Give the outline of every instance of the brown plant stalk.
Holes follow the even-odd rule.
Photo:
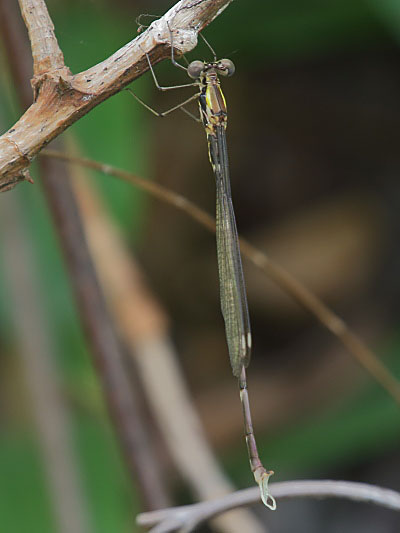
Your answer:
[[[208,441],[190,395],[174,344],[169,334],[168,319],[165,312],[142,272],[140,265],[129,250],[91,180],[84,179],[88,173],[87,169],[81,168],[71,169],[73,187],[79,203],[86,234],[100,280],[117,326],[122,335],[145,393],[147,400],[163,439],[163,443],[175,466],[177,472],[198,501],[209,500],[233,492],[235,488],[224,472]],[[265,528],[249,510],[239,509],[211,520],[213,529],[222,533],[239,533],[246,530],[255,533],[266,532]],[[72,150],[76,150],[75,143],[70,142]]]
[[[157,458],[153,451],[123,365],[123,352],[108,313],[87,246],[75,200],[63,170],[55,161],[43,160],[41,164],[44,188],[68,268],[80,315],[115,427],[124,451],[132,478],[139,481],[140,493],[147,508],[166,507],[168,500],[163,485]],[[30,36],[34,66],[34,78],[33,82],[35,101],[13,129],[0,139],[6,143],[0,149],[0,160],[7,159],[7,150],[12,147],[14,156],[6,164],[9,171],[8,176],[15,176],[12,169],[24,172],[32,154],[55,135],[70,124],[64,120],[71,104],[75,114],[69,116],[69,120],[75,120],[90,108],[81,107],[77,100],[77,91],[66,83],[68,72],[63,65],[63,57],[56,40],[52,23],[44,2],[40,0],[20,0],[20,6]],[[27,51],[14,45],[16,40],[23,43],[23,35],[11,35],[7,41],[9,57],[13,57],[13,70],[16,80],[27,79],[26,62]],[[192,5],[187,2],[180,2],[168,13],[179,20],[180,9],[185,8],[186,23],[196,25],[190,17],[191,7],[206,7],[211,3],[203,0]],[[121,74],[120,67],[126,58],[123,53],[116,58],[114,53],[113,61],[119,74],[111,73],[111,85],[117,90],[126,71]],[[92,88],[96,83],[101,87],[105,82],[93,71],[90,76],[86,72],[85,83]],[[7,28],[11,11],[7,9],[6,0],[1,0],[3,16],[1,22],[3,28]],[[22,143],[33,143],[33,152],[25,152],[17,141],[20,134]],[[26,93],[16,84],[22,104],[27,107],[29,103]],[[97,103],[112,93],[99,89]],[[159,38],[162,33],[162,26],[156,24],[153,28]],[[86,93],[81,102],[89,102],[93,97]],[[102,63],[106,71],[113,70],[113,64],[106,68]],[[197,16],[208,15],[200,10]],[[79,84],[79,76],[74,80]]]
[[[339,339],[349,352],[359,363],[391,396],[400,405],[400,384],[380,360],[348,326],[345,322],[328,307],[322,300],[303,285],[282,267],[269,258],[265,253],[255,247],[245,239],[240,238],[240,245],[243,256],[260,269],[284,291],[294,299],[306,310],[312,314],[335,336]],[[45,150],[41,155],[61,159],[70,163],[82,165],[129,182],[147,192],[153,196],[183,211],[210,231],[215,232],[215,219],[188,199],[163,186],[114,167],[85,158],[64,154],[54,150]]]

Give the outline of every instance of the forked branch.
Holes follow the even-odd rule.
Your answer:
[[[170,34],[174,36],[174,47],[177,53],[187,53],[196,46],[198,32],[207,26],[232,0],[181,0],[162,17],[154,22],[143,32],[107,59],[83,72],[73,75],[64,63],[64,58],[56,39],[53,25],[45,4],[44,0],[20,0],[21,9],[29,34],[34,62],[34,76],[32,83],[34,94],[34,102],[14,126],[0,138],[0,191],[7,191],[26,178],[25,173],[32,160],[42,148],[80,118],[100,103],[119,91],[148,70],[146,53],[150,56],[152,64],[170,56]]]

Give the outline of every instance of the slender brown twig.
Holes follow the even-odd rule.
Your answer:
[[[151,508],[165,507],[168,503],[168,498],[162,482],[161,470],[133,395],[123,364],[123,352],[108,313],[87,246],[75,201],[63,165],[54,165],[55,161],[41,160],[43,184],[63,252],[65,256],[81,319],[85,329],[92,356],[100,378],[109,410],[125,455],[131,477],[146,507]],[[48,26],[50,20],[43,14],[46,10],[44,2],[38,0],[30,2],[21,0],[26,23],[30,23],[30,17],[36,8],[40,16],[37,23],[35,38],[42,36],[47,43],[50,62],[60,64],[60,56],[56,54],[57,48],[52,37],[52,28]],[[5,42],[10,46],[8,52],[14,63],[14,73],[19,72],[18,79],[27,79],[25,55],[29,55],[28,47],[12,47],[12,38]],[[2,25],[12,24],[13,11],[3,8]],[[37,62],[38,51],[34,44],[35,67],[40,72],[45,60],[45,52]],[[27,94],[15,83],[23,107],[29,105]],[[24,34],[12,36],[21,43],[24,41]],[[52,55],[56,56],[55,61],[51,59]],[[50,43],[46,40],[50,35]]]
[[[303,480],[301,481],[291,481],[271,484],[270,491],[276,499],[303,498],[341,498],[359,502],[368,503],[400,512],[400,492],[363,483],[331,480]],[[196,504],[139,514],[136,521],[140,526],[154,527],[151,532],[164,533],[178,530],[187,532],[191,531],[201,523],[216,515],[237,507],[250,505],[259,502],[259,493],[256,487],[235,492],[225,497],[207,502],[203,502]]]
[[[207,439],[180,367],[178,354],[169,334],[168,319],[157,298],[153,293],[141,271],[141,267],[132,255],[91,180],[83,179],[88,173],[87,169],[75,167],[71,169],[73,187],[79,204],[87,238],[100,280],[116,324],[124,339],[151,409],[168,451],[175,465],[177,473],[182,477],[197,501],[209,500],[233,492],[235,488],[223,470]],[[213,518],[211,525],[213,529],[222,533],[240,533],[244,531],[255,533],[265,533],[265,527],[251,511],[246,509],[238,509],[233,512]],[[76,149],[76,143],[70,141],[72,150]]]
[[[162,471],[143,418],[138,407],[138,395],[131,387],[123,361],[124,353],[105,303],[83,230],[75,199],[68,180],[60,168],[53,165],[49,167],[50,161],[43,159],[41,167],[43,185],[69,273],[71,283],[75,296],[78,310],[98,375],[101,382],[113,423],[122,446],[133,484],[138,488],[143,504],[148,508],[166,507],[169,501],[162,477]]]
[[[341,318],[337,315],[319,298],[279,265],[269,258],[266,254],[250,244],[247,240],[240,238],[240,243],[242,254],[271,279],[283,290],[299,303],[302,307],[312,314],[334,335],[339,339],[349,352],[360,364],[391,396],[400,405],[400,384],[385,366],[365,344],[347,325]],[[126,181],[144,190],[153,196],[180,209],[209,230],[215,233],[215,222],[214,218],[185,197],[160,185],[120,169],[85,158],[64,154],[58,151],[46,149],[41,154],[47,157],[52,157],[97,170],[103,173]]]

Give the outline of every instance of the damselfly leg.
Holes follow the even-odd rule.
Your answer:
[[[147,104],[129,88],[125,89],[142,105],[156,116],[163,117],[174,111],[179,109],[196,121],[200,122],[202,121],[183,106],[198,98],[200,93],[197,93],[186,100],[164,112],[159,112]],[[191,83],[172,86],[161,86],[158,81],[149,57],[148,53],[145,53],[146,57],[155,85],[159,90],[164,91],[189,87],[200,87],[197,81]],[[173,35],[168,25],[171,42],[171,61],[173,65],[187,71],[188,69],[182,65],[181,65],[175,60],[173,43],[172,39]],[[186,57],[184,61],[187,61]]]
[[[193,115],[183,107],[192,101],[198,98],[198,94],[193,95],[189,98],[183,102],[171,108],[164,112],[159,112],[147,104],[139,97],[129,88],[125,89],[142,105],[156,116],[163,117],[167,115],[176,110],[180,109],[191,116],[193,118],[198,121],[201,121]]]

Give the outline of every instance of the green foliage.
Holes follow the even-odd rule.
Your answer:
[[[37,186],[25,183],[12,192],[22,204],[26,230],[35,248],[35,270],[41,273],[40,283],[44,306],[56,350],[55,354],[67,394],[75,403],[77,421],[75,430],[78,455],[85,487],[84,492],[90,507],[89,512],[94,531],[103,533],[131,530],[135,511],[132,507],[135,497],[131,493],[112,434],[108,425],[108,416],[105,412],[98,383],[93,371],[77,316],[57,238],[53,230],[52,222],[33,167],[31,171]],[[37,449],[36,437],[30,433],[21,433],[20,427],[11,424],[5,427],[0,440],[0,515],[1,529],[10,533],[52,533],[56,530],[51,509],[51,501],[41,458]],[[143,174],[146,168],[147,132],[141,120],[142,110],[128,94],[122,93],[105,102],[70,129],[77,138],[83,155]],[[58,37],[68,65],[75,72],[88,67],[105,58],[132,37],[132,26],[110,7],[100,11],[85,9],[78,3],[51,9]],[[96,182],[114,218],[130,236],[140,235],[140,226],[145,210],[145,196],[129,185],[97,175]],[[12,350],[13,339],[10,325],[10,309],[6,298],[0,298],[0,317],[4,343]],[[12,122],[18,114],[14,104],[14,118],[9,115],[10,106],[3,100],[1,107],[3,122]],[[0,282],[1,295],[7,294],[2,275]],[[0,248],[0,257],[5,252]]]
[[[76,136],[86,156],[143,175],[147,173],[147,131],[146,122],[142,120],[144,109],[126,92],[122,92],[107,100],[76,123],[69,131]],[[109,7],[101,9],[83,9],[80,3],[66,4],[53,14],[60,45],[64,53],[66,63],[74,73],[84,70],[106,58],[131,39],[136,27],[134,21],[124,20],[120,14]],[[114,217],[120,224],[122,231],[127,230],[130,235],[140,234],[140,226],[145,206],[145,195],[123,182],[105,178],[103,174],[96,173],[96,182],[108,204]],[[140,95],[147,80],[139,80],[135,84],[135,91]]]
[[[221,56],[228,55],[231,50],[236,50],[239,56],[254,65],[260,62],[262,67],[266,61],[273,63],[291,60],[322,57],[327,54],[369,48],[378,44],[385,35],[377,15],[366,0],[320,2],[311,0],[299,3],[294,0],[263,2],[252,0],[243,5],[239,2],[233,3],[226,11],[223,17],[219,17],[207,31],[207,35],[212,35],[213,43]]]
[[[34,439],[25,433],[8,431],[2,433],[0,441],[0,517],[3,530],[12,533],[53,533],[55,529],[50,504],[47,497],[42,463]]]
[[[39,188],[24,184],[16,191],[23,206],[27,230],[35,246],[38,271],[42,273],[43,301],[57,350],[56,356],[65,389],[75,402],[74,433],[94,532],[101,533],[132,531],[135,495],[131,494],[118,451],[108,424],[98,384],[92,369],[49,214]],[[231,51],[238,50],[234,57],[244,68],[260,70],[269,65],[301,59],[305,61],[334,53],[345,53],[387,45],[391,38],[400,39],[400,8],[397,0],[337,0],[326,2],[312,0],[300,3],[295,0],[258,2],[234,2],[205,32],[220,56],[231,56]],[[260,454],[274,470],[290,473],[330,468],[373,456],[398,441],[400,426],[397,408],[384,392],[372,385],[363,392],[327,411],[299,421],[260,442]],[[36,438],[28,431],[22,432],[17,425],[8,424],[0,439],[0,529],[8,533],[53,533],[55,529],[41,458],[38,453]],[[127,93],[121,93],[103,103],[74,125],[70,130],[78,139],[84,155],[147,176],[151,166],[147,114]],[[133,38],[136,28],[134,20],[138,13],[131,12],[131,17],[124,16],[121,5],[73,2],[56,3],[49,5],[60,44],[71,71],[78,72],[100,61]],[[127,184],[95,174],[95,180],[114,218],[128,238],[139,239],[146,214],[146,196]],[[7,301],[0,298],[0,316],[3,345],[12,353],[13,345]],[[239,451],[227,460],[232,471],[243,464],[236,477],[249,478],[242,442]],[[147,79],[134,83],[138,95],[146,91]],[[161,13],[173,2],[161,2],[153,11]],[[400,376],[399,361],[393,356],[391,362],[393,371]],[[0,100],[2,119],[6,116],[5,95]],[[394,338],[392,353],[398,352],[400,341]],[[0,278],[0,292],[5,293],[4,281]],[[2,82],[2,94],[9,94]]]

